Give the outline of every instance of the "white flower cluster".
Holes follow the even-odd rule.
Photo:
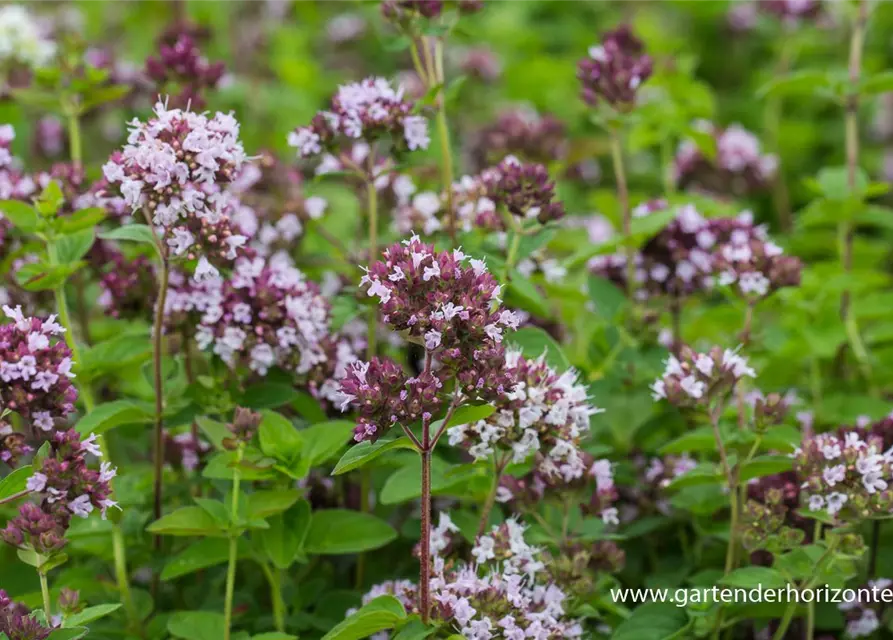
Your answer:
[[[47,66],[55,56],[56,46],[54,42],[45,35],[41,27],[27,9],[20,5],[13,4],[0,8],[0,62],[7,64],[16,62],[34,68]]]
[[[560,375],[545,362],[545,354],[532,361],[525,359],[519,350],[509,348],[506,352],[506,367],[514,384],[496,404],[498,409],[489,417],[472,424],[456,425],[448,429],[450,445],[464,445],[476,460],[488,459],[499,447],[511,451],[513,462],[522,462],[535,453],[542,454],[537,462],[539,470],[551,477],[559,475],[567,482],[582,476],[586,469],[578,442],[588,432],[590,416],[603,411],[590,404],[586,387],[578,383],[577,372],[571,369]]]
[[[745,358],[733,350],[715,347],[706,353],[698,353],[684,346],[680,351],[679,358],[671,353],[665,362],[666,367],[663,375],[651,384],[652,396],[655,401],[666,399],[675,404],[702,404],[708,401],[712,393],[725,392],[743,377],[756,377],[756,373]]]

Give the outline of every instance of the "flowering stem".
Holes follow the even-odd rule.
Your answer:
[[[236,451],[236,463],[233,468],[233,477],[230,513],[229,554],[226,578],[224,612],[224,640],[229,640],[231,635],[232,609],[237,559],[238,537],[234,530],[238,517],[238,511],[240,484],[240,471],[239,466],[242,460],[243,452],[243,447],[241,443]]]
[[[371,262],[377,259],[378,251],[377,238],[378,224],[377,209],[378,205],[377,198],[377,191],[375,187],[373,179],[369,178],[366,182],[368,227],[369,241],[369,260]],[[368,321],[367,356],[370,360],[375,354],[376,350],[377,327],[378,323],[378,306],[372,304]]]
[[[155,404],[154,450],[154,519],[159,519],[162,513],[163,471],[164,452],[163,429],[164,393],[162,371],[163,347],[163,333],[164,311],[167,293],[169,276],[169,266],[166,258],[162,257],[159,275],[159,290],[156,305],[153,329],[153,345]],[[161,541],[160,536],[155,536],[155,548],[159,549]]]
[[[455,214],[452,204],[453,162],[448,123],[446,115],[445,94],[445,80],[443,68],[443,43],[441,39],[437,38],[434,45],[434,69],[436,76],[434,80],[435,84],[440,86],[440,91],[438,99],[437,126],[440,139],[441,153],[441,173],[443,186],[446,196],[447,220],[448,230],[452,245],[456,246],[456,227]]]
[[[845,141],[848,187],[852,195],[856,193],[859,150],[859,138],[858,119],[859,99],[858,86],[861,77],[862,57],[866,26],[868,19],[868,0],[859,0],[851,36],[850,44],[848,74],[852,92],[847,97],[845,107]],[[844,322],[850,346],[868,382],[871,387],[871,366],[861,339],[856,321],[851,312],[851,291],[847,285],[841,294],[840,315]],[[848,276],[852,270],[854,234],[852,222],[848,217],[840,222],[841,250],[841,261],[843,269]]]
[[[261,562],[260,564],[270,587],[270,595],[272,604],[274,623],[276,630],[281,633],[285,633],[285,606],[282,598],[281,585],[281,575],[279,571],[270,567],[266,562]]]
[[[45,572],[39,569],[37,570],[39,578],[43,602],[44,612],[48,624],[49,624],[52,616],[50,595],[48,585],[47,577]]]
[[[613,165],[622,220],[622,231],[626,255],[626,276],[628,297],[632,300],[635,288],[635,278],[634,249],[631,242],[631,213],[629,203],[629,196],[623,159],[621,136],[619,128],[613,127],[610,132]]]

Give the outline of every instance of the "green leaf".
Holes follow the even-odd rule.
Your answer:
[[[57,629],[51,632],[47,639],[48,640],[78,640],[87,635],[89,629],[85,627],[73,627],[67,628]]]
[[[293,635],[276,631],[271,632],[267,632],[252,636],[251,635],[251,640],[298,640],[298,636]]]
[[[560,346],[548,333],[537,327],[525,327],[506,335],[505,342],[518,347],[526,358],[533,359],[537,358],[545,353],[547,363],[560,372],[570,368],[570,363]]]
[[[752,588],[760,586],[764,589],[784,588],[787,584],[787,580],[778,570],[767,567],[757,566],[741,567],[733,571],[721,579],[720,583],[733,587]]]
[[[194,500],[202,510],[208,514],[221,529],[228,529],[231,524],[231,519],[228,506],[216,499],[200,497],[195,497]]]
[[[382,547],[397,538],[397,532],[388,523],[370,514],[342,509],[329,509],[314,511],[304,544],[305,550],[309,553],[321,555],[333,555],[363,552]]]
[[[39,217],[34,207],[23,202],[15,200],[4,200],[0,202],[0,214],[12,223],[13,226],[26,233],[35,231],[38,227],[39,223]]]
[[[710,427],[703,427],[690,431],[666,444],[659,449],[659,454],[676,454],[690,452],[697,452],[716,451],[716,446],[715,437]]]
[[[860,94],[866,96],[893,91],[893,71],[886,70],[881,72],[870,75],[862,80],[859,90]]]
[[[667,490],[673,491],[688,487],[709,484],[719,484],[723,482],[723,476],[712,463],[702,463],[689,471],[681,475],[674,478],[667,487]]]
[[[272,409],[288,404],[299,398],[299,393],[292,385],[283,383],[263,382],[246,388],[241,398],[237,404],[253,410]]]
[[[634,247],[644,243],[644,241],[655,235],[663,229],[668,224],[676,218],[678,213],[675,207],[668,210],[656,212],[642,217],[635,217],[631,220],[630,229]]]
[[[213,420],[204,416],[196,417],[196,423],[207,438],[214,447],[219,450],[223,450],[223,440],[232,437],[232,433],[229,429],[227,425],[221,422]]]
[[[275,490],[266,490],[253,492],[247,496],[247,511],[250,518],[262,518],[285,511],[295,504],[301,496],[301,492],[295,489],[279,489]]]
[[[308,458],[310,466],[315,466],[331,460],[352,441],[352,435],[355,424],[349,421],[339,420],[334,420],[313,425],[301,432],[304,442],[302,457]]]
[[[743,483],[754,478],[777,474],[782,472],[791,470],[793,467],[793,462],[790,457],[782,455],[767,455],[756,457],[743,465],[740,474],[740,479]]]
[[[212,479],[233,480],[235,470],[238,466],[240,475],[243,480],[269,480],[277,477],[271,467],[264,467],[254,463],[250,460],[244,459],[240,462],[237,462],[235,451],[220,451],[210,458],[202,472],[203,477]]]
[[[33,469],[31,465],[25,465],[14,470],[5,477],[0,480],[0,501],[25,490],[27,481],[33,473]]]
[[[83,360],[80,374],[90,379],[100,375],[113,372],[123,368],[143,362],[151,357],[152,344],[146,333],[132,333],[118,336],[97,344],[83,353]]]
[[[375,599],[355,612],[333,628],[321,640],[361,640],[382,631],[394,628],[398,622],[405,618],[406,614],[401,603],[394,596],[385,595]]]
[[[451,417],[448,427],[475,423],[488,417],[495,412],[495,407],[486,403],[485,405],[464,405],[457,408]],[[437,433],[445,420],[441,419],[431,423],[430,429],[433,433]]]
[[[229,551],[229,540],[221,538],[206,538],[195,542],[166,562],[160,576],[163,581],[172,580],[206,568],[227,562]]]
[[[27,291],[31,292],[52,290],[60,286],[76,271],[82,266],[83,262],[78,262],[61,265],[51,265],[41,262],[23,264],[15,274],[16,281]]]
[[[529,280],[523,277],[520,273],[513,271],[512,277],[506,289],[505,298],[506,302],[509,306],[521,308],[539,317],[549,318],[550,314],[550,310],[548,302],[533,283]]]
[[[438,627],[434,626],[427,626],[418,619],[408,619],[404,625],[402,626],[397,634],[393,636],[393,640],[423,640],[432,635],[438,631]]]
[[[339,475],[358,468],[368,463],[388,451],[399,449],[409,449],[416,450],[413,444],[406,436],[401,436],[388,440],[382,438],[374,443],[367,441],[353,445],[346,451],[334,468],[331,475]]]
[[[602,319],[607,321],[614,320],[620,312],[627,304],[626,296],[623,291],[607,279],[594,275],[589,277],[588,282],[589,296],[595,307],[595,311]]]
[[[99,405],[78,421],[75,427],[78,432],[83,435],[91,433],[102,434],[115,427],[125,424],[149,423],[152,418],[152,412],[132,401],[126,400],[117,400]]]
[[[149,226],[142,224],[128,224],[112,230],[100,233],[99,237],[104,240],[125,241],[151,245],[158,254],[159,249],[153,231]]]
[[[221,613],[208,611],[186,611],[182,612],[175,612],[168,621],[167,630],[172,636],[186,640],[219,640],[225,636],[225,622],[224,617]]]
[[[268,456],[287,463],[296,460],[302,449],[303,443],[301,435],[292,423],[282,415],[266,409],[259,427],[259,438],[261,450]]]
[[[688,621],[685,609],[670,603],[655,603],[644,604],[634,609],[631,616],[619,625],[612,636],[612,640],[665,640],[674,636],[688,625]]]
[[[98,207],[89,207],[91,208],[80,209],[68,216],[57,219],[56,223],[58,231],[63,235],[70,234],[89,228],[91,229],[105,219],[106,215],[106,210]]]
[[[818,94],[820,89],[826,89],[831,87],[831,82],[827,72],[819,70],[802,70],[776,77],[759,88],[756,93],[758,98],[775,97],[813,96]]]
[[[93,228],[91,227],[66,235],[59,236],[55,241],[55,245],[58,261],[62,264],[67,264],[76,262],[83,258],[93,245],[95,237]]]
[[[130,93],[131,89],[128,85],[109,85],[111,86],[93,87],[90,92],[81,105],[81,114],[103,104],[116,101],[124,97]]]
[[[49,181],[42,191],[35,204],[35,207],[39,213],[45,217],[51,217],[56,215],[64,202],[65,198],[60,185],[58,181],[54,179]]]
[[[272,562],[277,568],[285,570],[298,558],[311,523],[312,514],[310,503],[302,499],[297,502],[285,512],[275,515],[268,519],[269,529],[259,532],[261,544]]]
[[[88,624],[92,622],[108,615],[119,609],[122,605],[119,603],[109,603],[88,607],[80,612],[67,617],[64,624],[65,628],[76,627]]]
[[[179,536],[224,536],[223,531],[212,516],[199,506],[186,506],[164,516],[147,526],[146,530],[151,533],[157,534]]]

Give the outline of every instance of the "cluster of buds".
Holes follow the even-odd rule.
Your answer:
[[[410,239],[391,246],[384,251],[385,259],[371,265],[361,280],[360,289],[370,297],[377,297],[383,322],[396,331],[404,333],[409,340],[423,345],[429,354],[435,354],[444,368],[456,372],[462,391],[471,397],[483,393],[485,389],[499,393],[507,387],[508,376],[503,372],[504,352],[502,344],[504,329],[518,329],[520,320],[514,313],[503,308],[500,299],[501,287],[487,269],[485,261],[471,258],[460,250],[435,252],[433,246],[424,244],[416,235]]]
[[[199,291],[199,305],[209,301],[196,330],[196,340],[201,349],[209,348],[231,368],[246,366],[258,375],[265,376],[270,368],[277,366],[300,375],[306,374],[315,366],[326,360],[324,343],[329,336],[329,305],[314,282],[306,279],[303,273],[283,260],[243,257],[236,261],[232,275],[226,279],[217,279],[205,289]],[[175,296],[170,309],[182,304],[181,296]]]
[[[847,637],[852,638],[871,637],[881,626],[880,615],[883,611],[883,604],[891,601],[887,599],[893,597],[893,581],[887,578],[879,578],[874,580],[869,580],[866,585],[855,589],[857,597],[856,601],[849,601],[838,604],[838,609],[844,612],[847,621],[846,626]]]
[[[753,409],[754,427],[759,432],[764,432],[768,428],[782,423],[788,414],[791,407],[800,401],[792,391],[784,394],[774,392],[766,394],[756,388],[745,396],[745,402]]]
[[[857,420],[856,424],[852,426],[848,426],[840,428],[840,433],[844,435],[849,432],[853,432],[857,433],[864,439],[871,437],[880,439],[882,443],[882,448],[885,452],[893,446],[893,412],[877,421],[872,421],[868,418]]]
[[[513,109],[501,113],[495,122],[485,127],[476,133],[471,144],[470,154],[478,168],[482,169],[509,155],[513,155],[527,162],[548,164],[565,156],[567,151],[567,137],[564,125],[557,119],[549,115],[541,116],[534,111],[523,109]]]
[[[101,292],[97,302],[110,317],[121,319],[133,319],[147,317],[147,312],[152,308],[155,295],[155,276],[153,263],[145,256],[139,255],[129,260],[122,252],[112,250],[107,253],[109,269],[100,276],[99,285]]]
[[[694,142],[687,140],[681,143],[675,158],[673,171],[676,183],[682,188],[692,187],[711,193],[742,196],[763,190],[774,180],[778,166],[777,156],[762,153],[760,142],[753,134],[736,124],[723,129],[707,122],[699,122],[698,127],[714,138],[716,149],[715,159],[705,156]]]
[[[24,317],[21,307],[12,308],[4,305],[3,312],[13,322],[0,326],[0,402],[6,408],[19,414],[35,429],[50,431],[61,420],[74,410],[74,404],[77,398],[77,390],[71,382],[73,362],[70,349],[60,337],[66,330],[55,321],[55,316],[44,319]]]
[[[459,69],[466,75],[486,83],[492,83],[498,80],[502,74],[503,68],[502,63],[492,49],[485,47],[475,47],[461,51],[458,62]]]
[[[52,628],[44,626],[31,611],[28,607],[21,603],[13,601],[5,590],[0,589],[0,635],[4,635],[11,640],[46,640],[52,632]]]
[[[117,185],[127,205],[134,211],[143,210],[152,224],[163,228],[165,247],[172,257],[199,261],[196,271],[196,279],[215,276],[218,272],[212,263],[230,262],[237,257],[237,251],[248,239],[232,232],[227,212],[232,206],[232,196],[224,190],[239,172],[245,160],[245,153],[239,138],[239,124],[232,115],[218,113],[212,118],[192,112],[168,108],[160,102],[155,107],[155,117],[145,122],[133,120],[127,145],[104,165],[103,172],[109,183]]]
[[[261,414],[242,407],[236,407],[234,412],[233,421],[227,426],[233,437],[224,438],[223,445],[227,449],[233,450],[244,444],[250,443],[256,434],[262,418]]]
[[[590,404],[586,387],[578,383],[577,373],[571,369],[560,375],[546,363],[544,354],[535,360],[525,359],[517,349],[507,349],[505,355],[505,367],[510,381],[503,392],[495,401],[496,411],[486,419],[470,424],[451,426],[447,432],[451,446],[462,445],[477,460],[487,460],[498,451],[510,453],[513,462],[521,463],[537,453],[537,469],[548,478],[559,477],[566,483],[581,478],[587,469],[579,444],[588,432],[590,416],[601,411]]]
[[[525,219],[535,219],[544,224],[550,221],[561,219],[565,214],[564,205],[555,199],[555,183],[550,178],[545,166],[534,163],[523,163],[509,155],[498,165],[483,172],[482,177],[487,189],[487,197],[510,214]]]
[[[687,346],[683,346],[678,355],[670,354],[665,362],[666,366],[663,376],[657,379],[651,386],[655,402],[665,398],[673,404],[680,406],[707,406],[712,399],[725,396],[742,377],[756,378],[756,373],[748,364],[746,359],[733,350],[714,347],[707,353],[697,353]]]
[[[745,548],[753,552],[764,551],[774,554],[782,553],[798,546],[807,538],[808,521],[796,514],[799,504],[799,488],[796,482],[796,476],[792,471],[756,479],[747,487],[749,499],[745,505],[742,516],[742,541]]]
[[[452,200],[454,213],[458,227],[467,232],[477,229],[488,231],[497,231],[504,230],[504,223],[496,208],[496,203],[490,198],[488,181],[484,179],[484,175],[470,176],[466,175],[452,185]]]
[[[579,61],[577,76],[582,86],[582,98],[588,104],[594,106],[603,102],[615,110],[623,112],[628,111],[635,106],[638,90],[651,75],[653,64],[651,59],[644,51],[643,43],[634,35],[629,27],[624,25],[606,34],[601,45],[594,46],[589,49],[588,56]]]
[[[110,497],[111,491],[110,482],[117,472],[108,462],[103,462],[99,471],[87,467],[86,455],[102,456],[93,435],[83,440],[75,430],[55,432],[49,441],[51,449],[48,456],[43,458],[26,484],[26,490],[41,498],[39,504],[28,502],[22,505],[17,516],[8,522],[5,529],[0,530],[0,539],[15,547],[32,549],[41,555],[49,555],[63,548],[66,543],[64,536],[73,515],[85,518],[97,508],[105,519],[108,509],[118,505]]]
[[[146,75],[156,84],[157,89],[156,94],[168,93],[172,88],[179,88],[179,93],[172,96],[175,105],[200,109],[205,106],[203,92],[217,87],[225,71],[223,62],[210,62],[202,54],[195,40],[187,32],[165,34],[158,42],[158,54],[147,58],[145,66]]]
[[[347,367],[346,375],[341,379],[338,398],[342,412],[350,406],[355,407],[359,414],[357,425],[354,430],[354,440],[358,442],[369,440],[375,441],[396,425],[408,426],[419,419],[429,421],[441,406],[440,390],[444,386],[439,376],[426,371],[415,377],[408,377],[402,369],[390,360],[374,358],[369,362],[358,361]]]
[[[0,461],[11,467],[17,466],[20,458],[32,452],[33,448],[28,444],[24,435],[14,431],[11,425],[0,418]]]
[[[417,19],[431,20],[440,17],[450,4],[454,4],[457,11],[463,15],[476,13],[483,8],[483,0],[458,0],[452,3],[441,0],[384,0],[381,4],[381,11],[384,18],[404,28]]]
[[[893,505],[893,490],[889,487],[893,470],[893,452],[883,452],[881,439],[874,436],[862,437],[856,432],[846,432],[839,435],[827,433],[817,435],[805,441],[793,454],[795,471],[802,482],[804,498],[809,511],[825,511],[837,520],[862,520],[889,514]]]
[[[363,140],[370,144],[389,136],[397,149],[426,149],[430,142],[427,120],[422,116],[413,113],[414,103],[406,99],[402,88],[395,89],[384,78],[368,78],[360,82],[341,86],[332,101],[329,110],[316,115],[309,126],[298,128],[288,135],[288,144],[297,150],[298,158],[308,158],[322,154],[325,149],[335,149],[346,140]]]

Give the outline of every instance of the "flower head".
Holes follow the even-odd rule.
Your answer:
[[[756,373],[749,365],[746,359],[733,350],[716,347],[705,353],[698,353],[683,345],[678,356],[671,354],[667,357],[665,373],[652,384],[652,394],[655,401],[666,399],[672,403],[681,406],[706,406],[711,399],[727,394],[742,377],[756,377]]]
[[[16,63],[35,68],[44,67],[51,63],[56,53],[56,45],[44,32],[39,23],[24,6],[13,4],[0,8],[0,61],[7,66]]]
[[[107,181],[118,188],[126,204],[134,211],[143,210],[152,223],[163,230],[163,245],[172,258],[205,259],[213,263],[230,263],[247,238],[233,232],[229,219],[234,197],[225,190],[240,170],[246,158],[239,136],[239,124],[232,115],[217,113],[212,117],[178,109],[169,109],[160,101],[155,107],[155,116],[146,122],[133,121],[127,143],[122,151],[115,153],[102,169]]]
[[[20,307],[12,308],[4,305],[3,312],[13,322],[0,326],[0,403],[19,414],[30,423],[33,431],[51,431],[58,420],[64,419],[73,409],[78,392],[70,380],[74,377],[71,351],[61,337],[65,329],[55,321],[55,315],[45,319],[25,317]]]
[[[578,63],[577,76],[581,83],[583,101],[593,106],[602,102],[619,111],[627,111],[635,105],[638,90],[652,73],[652,60],[644,51],[643,43],[635,37],[629,27],[624,25],[606,34],[601,44],[590,47],[589,55]]]

